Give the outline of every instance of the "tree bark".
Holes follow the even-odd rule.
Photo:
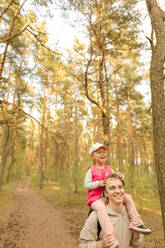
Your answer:
[[[15,161],[16,161],[15,158],[15,153],[14,148],[11,153],[11,158],[9,167],[7,172],[6,179],[6,183],[10,183],[9,182],[11,178],[11,173],[14,167]]]
[[[79,133],[78,120],[78,116],[77,105],[75,105],[75,109],[74,126],[74,134],[75,132],[74,138],[75,136],[74,141],[74,166],[73,171],[74,187],[74,193],[78,193],[78,175],[79,167],[78,169],[79,163]],[[75,100],[76,102],[76,99]]]
[[[3,146],[1,160],[0,175],[0,191],[2,191],[3,178],[4,172],[5,167],[7,159],[11,152],[13,144],[13,141],[8,139],[10,137],[6,137],[9,135],[6,136],[5,134],[5,144]]]
[[[131,176],[130,179],[132,191],[135,193],[134,179],[135,177],[135,150],[134,145],[133,128],[132,122],[131,109],[130,94],[130,90],[128,86],[127,89],[127,100],[128,108],[127,106],[128,122],[128,141],[129,157],[129,164],[131,172]]]
[[[41,189],[43,188],[43,184],[45,175],[45,151],[46,153],[45,148],[45,130],[42,126],[41,128],[40,145],[40,160],[39,175],[40,175],[39,178],[39,188]],[[44,93],[43,106],[42,121],[42,125],[45,126],[46,112],[46,93],[45,84],[44,87]]]
[[[164,231],[164,240],[165,238],[165,180],[165,105],[164,82],[164,77],[165,51],[165,14],[159,7],[156,0],[146,0],[148,10],[151,20],[152,27],[155,33],[156,39],[156,44],[151,39],[152,54],[150,68],[150,82],[151,92],[152,108],[153,130],[153,140],[154,156],[154,160],[157,177],[161,208],[163,225]]]
[[[115,91],[116,99],[116,120],[117,124],[116,129],[116,162],[118,163],[116,163],[120,170],[121,172],[122,170],[122,160],[121,145],[121,131],[120,116],[120,107],[119,103],[118,94],[117,86],[114,82]]]

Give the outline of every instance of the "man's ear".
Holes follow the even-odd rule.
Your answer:
[[[108,195],[105,189],[103,193],[106,198],[108,198]]]

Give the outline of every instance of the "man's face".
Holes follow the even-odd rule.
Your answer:
[[[94,163],[100,164],[100,165],[105,163],[107,155],[107,153],[106,149],[101,147],[102,148],[100,148],[97,150],[93,152],[92,157],[92,159],[96,162]]]
[[[110,178],[112,179],[108,179],[106,185],[106,191],[104,192],[105,196],[109,199],[109,203],[114,203],[118,205],[119,204],[123,202],[124,189],[123,184],[120,180],[121,179],[115,178]]]

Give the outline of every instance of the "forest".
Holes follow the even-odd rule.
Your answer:
[[[164,71],[165,57],[165,1],[157,0],[65,0],[61,1],[45,0],[0,0],[0,144],[0,198],[3,202],[3,193],[6,189],[18,184],[25,176],[31,178],[33,187],[40,192],[56,192],[58,200],[67,205],[81,206],[85,205],[86,193],[83,185],[86,172],[92,162],[89,152],[91,145],[97,142],[104,143],[109,147],[107,163],[111,165],[114,171],[120,171],[124,173],[126,182],[126,191],[134,196],[138,209],[148,211],[157,211],[161,216],[165,239],[165,110],[164,83],[165,75]],[[57,37],[53,34],[58,27],[58,23],[54,21],[54,25],[48,28],[48,20],[54,20],[57,9],[63,20],[75,29],[78,35],[74,35],[72,46],[62,47]],[[64,26],[65,41],[69,43],[69,36],[73,34],[66,31]],[[148,17],[148,27],[142,25]],[[65,197],[59,195],[62,191]]]

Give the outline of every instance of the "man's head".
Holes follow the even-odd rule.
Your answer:
[[[108,147],[106,145],[99,143],[94,143],[96,144],[92,145],[92,147],[91,147],[89,152],[94,162],[98,164],[104,164],[106,160],[107,152]]]
[[[104,192],[105,198],[106,196],[109,201],[109,203],[112,203],[114,205],[118,205],[122,203],[123,203],[124,189],[124,181],[122,176],[117,173],[113,173],[113,174],[108,175],[106,179],[106,184],[103,190]]]

